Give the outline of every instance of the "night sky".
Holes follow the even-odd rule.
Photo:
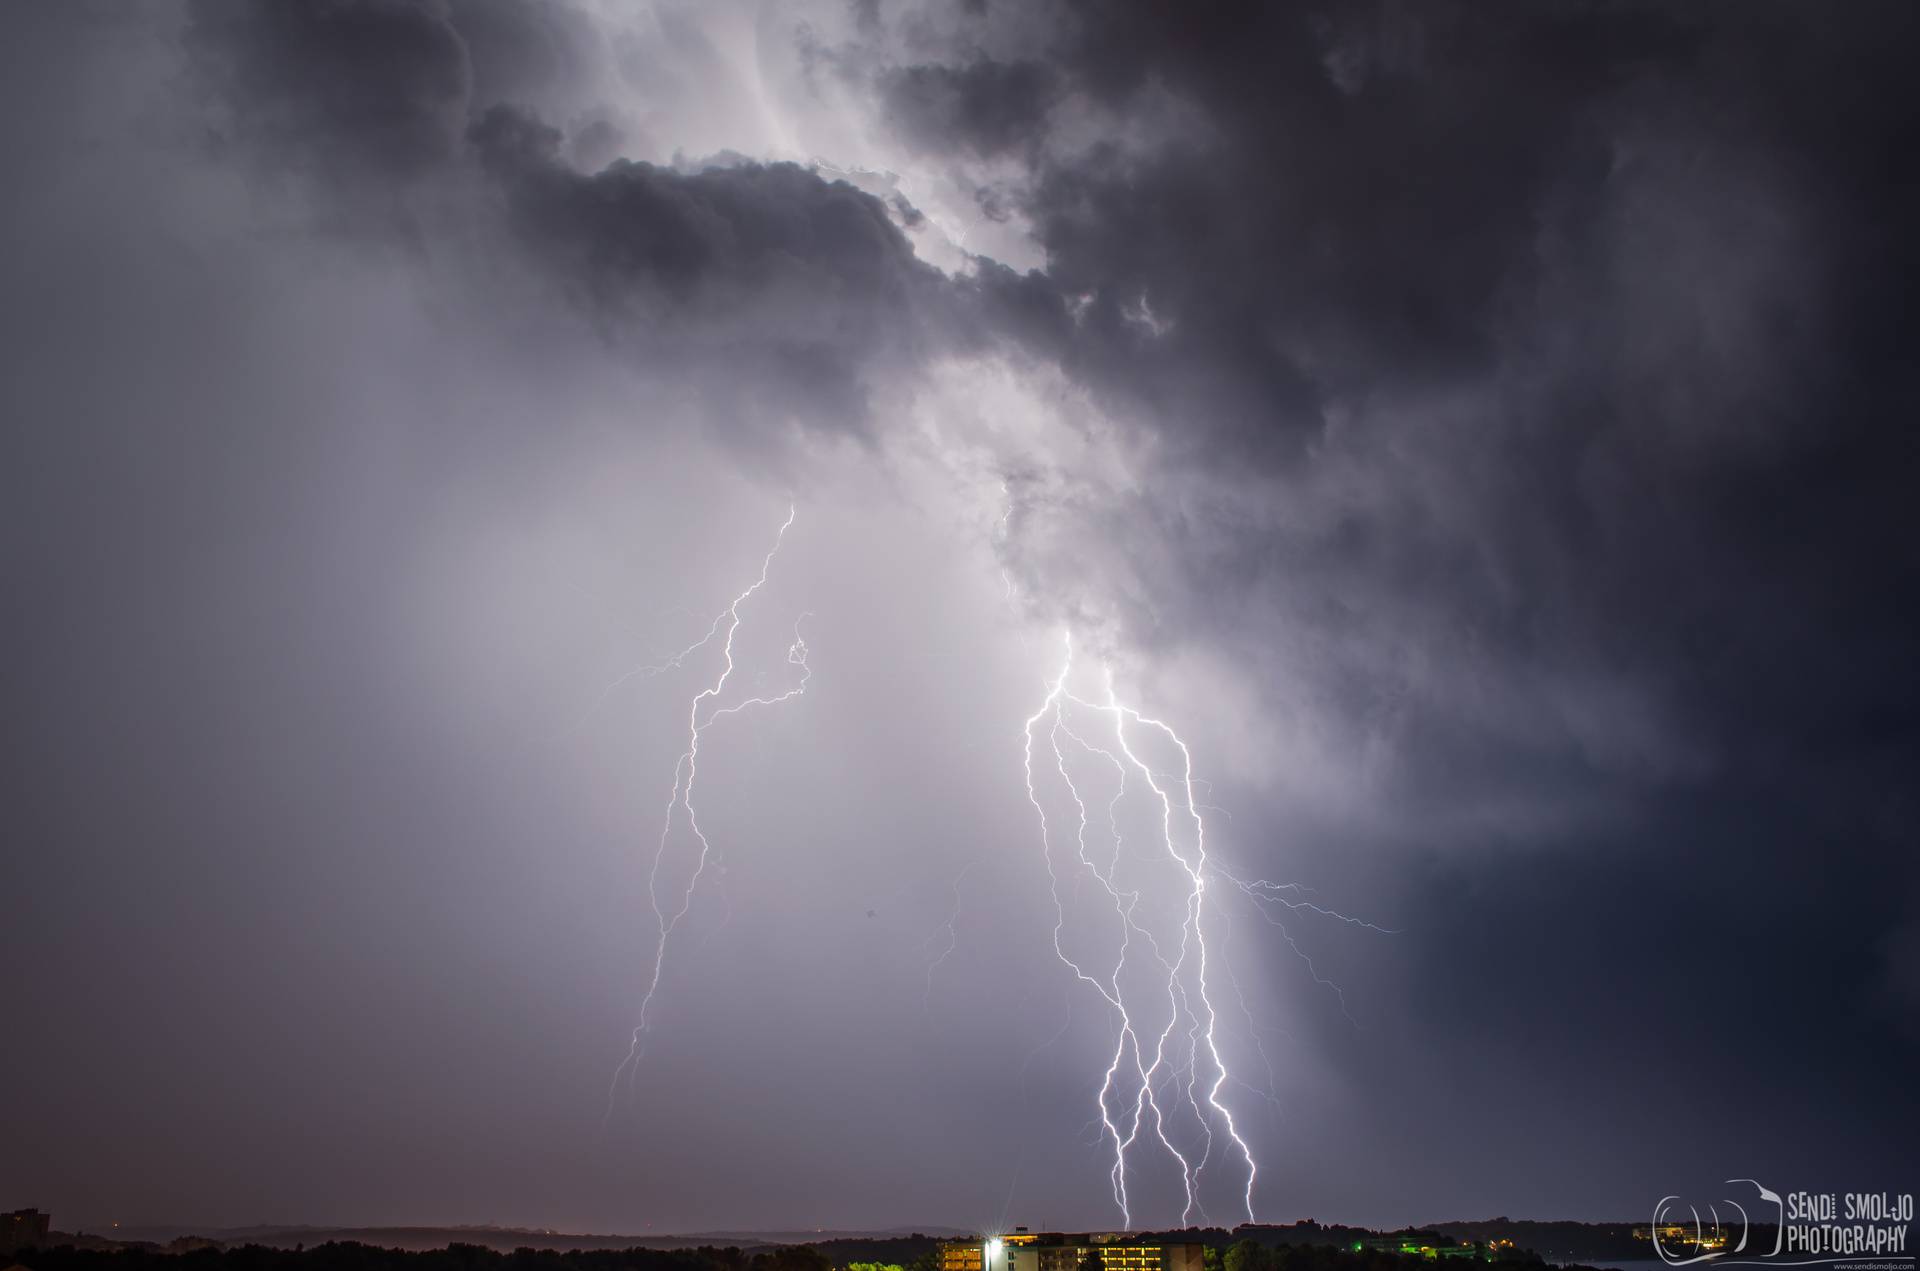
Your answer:
[[[1199,901],[1224,1107],[1256,1162],[1255,1215],[1387,1224],[1496,1216],[1644,1220],[1658,1199],[1749,1176],[1783,1189],[1914,1190],[1920,1127],[1920,446],[1915,445],[1920,9],[1904,2],[1199,4],[531,0],[19,3],[0,9],[0,558],[5,761],[0,767],[1,1207],[40,1205],[56,1223],[500,1223],[615,1231],[1119,1225],[1097,1097],[1118,1013],[1062,960],[1111,969],[1136,908],[1124,993],[1133,1011],[1199,1010],[1194,961],[1172,995],[1142,949],[1176,962]],[[1192,1219],[1241,1220],[1247,1171],[1207,1093],[1217,1069],[1181,1023],[1161,1088],[1174,1145],[1206,1156]],[[703,709],[804,691],[712,719],[698,753],[698,815],[711,850],[668,944],[638,1060],[614,1080],[700,846],[683,814],[662,826],[696,701],[728,654],[711,629],[767,565],[733,632],[734,673]],[[1182,1219],[1182,1172],[1145,1133],[1124,1176],[1136,1225]],[[1118,799],[1112,699],[1169,726],[1193,758],[1191,808],[1171,735],[1135,722],[1141,766]],[[1205,825],[1204,891],[1173,869],[1197,849]]]

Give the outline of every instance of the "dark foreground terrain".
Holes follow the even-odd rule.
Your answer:
[[[936,1238],[919,1234],[901,1237],[830,1239],[815,1243],[754,1247],[567,1249],[522,1247],[506,1251],[458,1241],[435,1249],[401,1249],[353,1241],[334,1241],[292,1248],[183,1239],[169,1243],[55,1243],[10,1254],[12,1266],[31,1271],[849,1271],[934,1271]],[[1175,1240],[1205,1242],[1208,1271],[1427,1271],[1438,1263],[1472,1264],[1498,1260],[1502,1271],[1529,1271],[1549,1266],[1536,1254],[1522,1250],[1462,1246],[1434,1233],[1409,1233],[1409,1239],[1423,1237],[1431,1252],[1404,1253],[1376,1236],[1371,1244],[1336,1244],[1311,1239],[1297,1244],[1265,1239],[1215,1229],[1137,1236],[1140,1241]]]

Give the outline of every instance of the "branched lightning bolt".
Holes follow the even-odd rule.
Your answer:
[[[1310,901],[1300,885],[1238,876],[1210,855],[1205,812],[1222,810],[1202,802],[1190,747],[1171,725],[1121,700],[1111,668],[1103,666],[1104,696],[1090,701],[1069,690],[1075,663],[1069,634],[1062,664],[1022,731],[1026,794],[1039,819],[1041,846],[1056,916],[1051,938],[1058,960],[1103,1001],[1116,1027],[1095,1098],[1100,1140],[1110,1147],[1109,1183],[1124,1224],[1133,1226],[1129,1181],[1138,1149],[1158,1147],[1179,1168],[1184,1194],[1181,1223],[1206,1217],[1200,1185],[1218,1153],[1242,1183],[1239,1200],[1248,1221],[1254,1221],[1259,1165],[1226,1094],[1228,1086],[1264,1093],[1233,1073],[1221,1043],[1215,979],[1223,974],[1268,1074],[1265,1098],[1276,1103],[1274,1074],[1245,995],[1210,926],[1232,921],[1222,897],[1240,896],[1280,933],[1318,983],[1345,994],[1317,969],[1285,925],[1296,914],[1310,914],[1377,931],[1385,929]],[[723,666],[688,702],[686,744],[676,765],[647,887],[658,930],[653,959],[626,1055],[615,1070],[609,1092],[608,1119],[623,1078],[638,1071],[673,934],[690,910],[696,889],[717,854],[699,822],[696,801],[700,757],[706,730],[718,719],[804,695],[812,676],[800,615],[786,659],[800,674],[788,690],[722,702],[736,669],[735,644],[744,605],[764,586],[796,513],[791,506],[755,579],[716,616],[704,636],[662,663],[633,669],[605,689],[608,694],[633,678],[676,670],[718,639]],[[1110,904],[1118,948],[1110,963],[1089,964],[1069,952],[1062,869],[1072,876],[1076,893],[1090,879]],[[1114,776],[1103,813],[1111,851],[1096,853],[1089,841],[1090,807],[1069,755],[1100,759]],[[691,874],[676,901],[663,897],[660,875],[681,820],[697,845]],[[923,941],[923,950],[945,937],[925,973],[928,1004],[935,973],[954,949],[963,870],[952,882],[953,905],[942,928]],[[1130,798],[1158,804],[1158,833],[1123,835],[1122,807]],[[1073,815],[1072,841],[1053,824],[1041,786],[1066,793]],[[1162,875],[1173,878],[1173,911],[1154,919]],[[1149,742],[1149,753],[1179,754],[1172,771],[1157,770],[1140,751]],[[1051,754],[1051,765],[1034,763],[1039,739]],[[1010,604],[1012,575],[1002,572]]]
[[[811,677],[808,649],[800,628],[808,613],[797,619],[786,661],[801,670],[795,686],[777,695],[749,697],[722,707],[709,707],[724,691],[735,670],[734,641],[741,622],[740,607],[766,584],[773,562],[797,513],[791,505],[756,578],[716,617],[706,636],[656,668],[642,668],[655,673],[678,665],[724,630],[722,667],[714,681],[694,696],[689,704],[687,744],[676,763],[673,784],[647,886],[658,932],[651,972],[631,1037],[629,1050],[614,1074],[609,1092],[608,1117],[622,1076],[636,1070],[644,1051],[651,1006],[658,991],[671,936],[691,907],[693,895],[714,852],[699,823],[694,800],[698,775],[698,761],[705,730],[717,720],[756,706],[771,706],[804,694]],[[673,830],[682,813],[687,827],[698,844],[695,868],[677,904],[669,912],[660,897],[659,876]]]
[[[1207,860],[1204,819],[1199,810],[1195,790],[1192,758],[1186,744],[1167,723],[1143,715],[1119,702],[1110,668],[1105,675],[1107,690],[1106,709],[1113,713],[1120,749],[1142,774],[1161,804],[1167,849],[1189,876],[1192,888],[1187,901],[1187,920],[1182,932],[1182,963],[1188,955],[1188,939],[1198,954],[1197,983],[1200,1012],[1191,1012],[1190,1042],[1203,1034],[1214,1076],[1205,1099],[1224,1124],[1227,1133],[1245,1162],[1246,1178],[1243,1199],[1249,1223],[1254,1220],[1253,1193],[1258,1170],[1251,1149],[1237,1129],[1232,1113],[1219,1094],[1231,1076],[1219,1050],[1216,1033],[1217,1017],[1208,988],[1209,954],[1203,925]],[[1128,740],[1127,721],[1161,731],[1178,749],[1182,757],[1181,779],[1187,816],[1191,819],[1194,838],[1191,858],[1179,850],[1173,829],[1174,801],[1146,764],[1135,755]],[[1209,1119],[1199,1118],[1206,1133],[1206,1151],[1195,1173],[1204,1169],[1214,1144]],[[1193,1103],[1193,1078],[1198,1066],[1189,1061],[1188,1102]],[[1188,1180],[1190,1201],[1195,1180]]]
[[[1027,795],[1039,819],[1041,844],[1056,915],[1052,938],[1056,955],[1075,977],[1098,993],[1116,1021],[1114,1044],[1096,1093],[1097,1124],[1111,1149],[1110,1182],[1124,1224],[1133,1225],[1128,1183],[1132,1152],[1148,1131],[1181,1171],[1185,1199],[1181,1223],[1206,1216],[1200,1197],[1201,1178],[1222,1145],[1244,1174],[1240,1202],[1251,1222],[1260,1167],[1225,1094],[1229,1084],[1260,1092],[1233,1074],[1222,1048],[1214,980],[1222,970],[1250,1025],[1253,1019],[1229,964],[1216,955],[1211,936],[1209,904],[1208,879],[1216,876],[1247,897],[1305,960],[1275,910],[1310,912],[1376,930],[1383,929],[1299,898],[1304,889],[1291,884],[1237,878],[1211,857],[1192,754],[1174,727],[1120,700],[1110,668],[1103,668],[1105,700],[1089,701],[1070,692],[1074,654],[1069,634],[1063,663],[1037,710],[1025,720],[1023,758]],[[1066,851],[1036,783],[1035,740],[1043,738],[1073,812],[1073,873],[1094,880],[1105,892],[1118,925],[1119,953],[1111,967],[1082,965],[1062,942],[1068,916],[1055,856]],[[1128,797],[1130,776],[1145,786],[1159,810],[1159,841],[1148,854],[1175,869],[1182,912],[1177,947],[1169,951],[1140,916],[1142,889],[1122,883],[1121,803]],[[1089,808],[1061,740],[1110,765],[1117,785],[1104,810],[1112,855],[1097,861],[1087,842]],[[1176,773],[1157,771],[1137,750],[1144,736],[1171,747],[1179,756]],[[1098,740],[1075,727],[1075,710],[1106,719]],[[1155,988],[1144,1001],[1133,986],[1144,969]],[[1307,961],[1314,979],[1339,991]],[[1266,1062],[1256,1031],[1254,1045]]]
[[[1119,1019],[1115,1042],[1096,1100],[1099,1120],[1114,1149],[1110,1176],[1115,1201],[1126,1223],[1131,1224],[1131,1208],[1127,1191],[1127,1154],[1151,1115],[1155,1137],[1181,1167],[1187,1198],[1183,1219],[1198,1206],[1194,1188],[1197,1166],[1171,1140],[1155,1086],[1170,1071],[1166,1045],[1178,1023],[1184,999],[1180,981],[1188,952],[1184,934],[1180,959],[1170,964],[1133,917],[1141,896],[1119,890],[1110,871],[1103,873],[1090,857],[1086,842],[1087,807],[1074,783],[1059,738],[1065,734],[1090,750],[1098,749],[1073,734],[1064,719],[1065,703],[1074,700],[1065,688],[1073,667],[1070,636],[1066,658],[1040,707],[1025,723],[1024,766],[1028,796],[1040,820],[1043,852],[1056,911],[1053,942],[1057,957],[1078,979],[1094,988]],[[1054,862],[1049,818],[1035,786],[1033,756],[1036,727],[1051,714],[1054,722],[1048,733],[1056,767],[1076,807],[1075,851],[1080,865],[1098,881],[1113,902],[1121,925],[1121,948],[1111,973],[1092,975],[1067,953],[1061,939],[1066,923],[1066,911]],[[1147,938],[1156,961],[1167,971],[1169,1011],[1166,1025],[1155,1037],[1150,1062],[1120,981],[1136,934]],[[1123,1081],[1135,1084],[1130,1117],[1120,1087]]]

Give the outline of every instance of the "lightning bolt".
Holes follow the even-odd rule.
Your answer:
[[[1191,749],[1173,727],[1120,699],[1110,666],[1101,666],[1104,697],[1089,701],[1068,689],[1075,670],[1071,633],[1066,633],[1063,663],[1023,730],[1023,768],[1028,799],[1035,810],[1056,918],[1051,938],[1058,961],[1102,999],[1114,1021],[1114,1041],[1094,1098],[1101,1137],[1110,1147],[1109,1181],[1124,1224],[1133,1226],[1129,1181],[1137,1148],[1157,1144],[1180,1170],[1184,1194],[1181,1225],[1207,1216],[1201,1199],[1201,1181],[1217,1156],[1236,1165],[1245,1220],[1254,1222],[1259,1165],[1225,1094],[1228,1085],[1259,1091],[1233,1074],[1221,1044],[1215,980],[1221,969],[1251,1026],[1253,1021],[1230,965],[1216,955],[1208,915],[1228,919],[1207,883],[1217,877],[1254,905],[1304,961],[1316,983],[1341,991],[1318,972],[1284,926],[1283,915],[1304,911],[1378,931],[1385,930],[1301,898],[1304,889],[1292,884],[1240,879],[1211,855]],[[1158,809],[1158,832],[1139,858],[1172,867],[1180,921],[1176,941],[1157,938],[1141,907],[1145,887],[1122,876],[1128,849],[1121,830],[1121,804],[1141,785]],[[1111,908],[1119,949],[1113,963],[1096,965],[1068,951],[1063,874],[1097,884]],[[1113,772],[1114,790],[1103,811],[1112,852],[1096,858],[1088,842],[1089,804],[1068,757],[1070,748],[1103,761]],[[1050,767],[1072,808],[1072,834],[1057,828],[1041,792],[1041,776]],[[1177,772],[1158,772],[1139,752],[1149,739],[1178,753]],[[1083,715],[1102,721],[1097,736],[1079,722]],[[1036,750],[1044,748],[1052,762],[1036,765]],[[1253,1044],[1266,1061],[1256,1030]]]
[[[926,968],[925,992],[923,996],[923,1014],[930,1013],[934,977],[937,970],[955,950],[958,942],[956,929],[961,903],[959,886],[973,866],[971,862],[961,869],[950,884],[951,902],[944,924],[923,941],[921,946],[923,953],[940,937],[945,936],[943,947]]]
[[[1220,897],[1239,896],[1279,932],[1318,984],[1331,988],[1346,1009],[1344,991],[1322,975],[1285,925],[1294,915],[1313,915],[1377,931],[1387,930],[1317,904],[1299,884],[1240,877],[1210,853],[1205,812],[1224,812],[1202,801],[1192,752],[1173,726],[1120,699],[1111,666],[1099,667],[1104,693],[1094,701],[1070,691],[1076,671],[1070,631],[1061,665],[1022,731],[1026,795],[1039,820],[1041,850],[1055,912],[1052,941],[1057,959],[1106,1006],[1115,1028],[1094,1099],[1100,1140],[1108,1146],[1110,1191],[1126,1227],[1133,1227],[1131,1185],[1142,1152],[1157,1149],[1179,1169],[1183,1189],[1182,1226],[1207,1217],[1201,1191],[1210,1166],[1233,1169],[1246,1221],[1253,1222],[1260,1165],[1226,1094],[1228,1086],[1263,1093],[1234,1074],[1221,1043],[1215,979],[1223,973],[1269,1078],[1265,1096],[1275,1102],[1273,1072],[1247,999],[1211,931],[1214,923],[1232,923]],[[797,512],[791,505],[755,578],[716,616],[704,636],[662,663],[629,672],[606,691],[636,677],[683,669],[694,654],[719,641],[722,666],[688,701],[685,746],[676,762],[647,886],[658,937],[628,1050],[612,1077],[607,1121],[624,1077],[637,1076],[672,941],[716,852],[698,819],[699,762],[708,729],[721,719],[804,695],[812,674],[801,614],[785,659],[800,675],[787,690],[727,700],[744,606],[764,587]],[[1090,880],[1112,913],[1099,924],[1118,941],[1112,960],[1096,963],[1069,950],[1067,881],[1078,891]],[[1111,850],[1096,853],[1088,833],[1095,816],[1076,770],[1091,760],[1112,772],[1102,817]],[[660,872],[681,826],[696,843],[692,873],[675,899],[665,895]],[[952,904],[944,924],[921,947],[941,946],[926,970],[925,1010],[936,972],[954,950],[963,870],[951,883]],[[1157,809],[1157,832],[1126,834],[1121,811],[1131,798]],[[1071,805],[1071,835],[1057,825],[1042,787],[1055,782]],[[1148,762],[1141,749],[1179,759],[1164,772]],[[1150,896],[1164,912],[1168,894],[1179,921],[1143,902]]]
[[[797,515],[792,504],[763,560],[759,574],[715,619],[706,636],[656,668],[645,668],[654,673],[681,666],[691,654],[708,644],[724,630],[722,646],[723,665],[714,681],[695,694],[688,705],[687,744],[675,764],[673,784],[647,886],[658,933],[648,984],[641,1001],[628,1052],[615,1071],[609,1091],[608,1120],[623,1075],[636,1073],[645,1048],[651,1007],[659,989],[671,937],[691,906],[693,896],[713,854],[712,845],[699,824],[695,801],[701,745],[707,729],[717,720],[757,707],[773,706],[804,694],[812,675],[801,625],[810,613],[797,618],[786,661],[801,671],[795,686],[775,695],[755,695],[722,707],[710,705],[722,696],[735,670],[734,641],[742,620],[741,607],[767,583],[773,561]],[[682,820],[698,845],[694,871],[671,911],[662,901],[659,876],[675,826]]]
[[[1150,1117],[1155,1137],[1180,1166],[1187,1196],[1183,1219],[1196,1209],[1196,1165],[1168,1137],[1165,1114],[1154,1088],[1168,1070],[1167,1044],[1179,1020],[1183,1004],[1179,982],[1187,953],[1184,936],[1180,963],[1169,963],[1134,917],[1141,893],[1120,890],[1111,871],[1101,871],[1089,854],[1086,839],[1087,808],[1068,767],[1060,741],[1062,734],[1093,750],[1066,726],[1065,706],[1074,699],[1065,689],[1073,668],[1070,634],[1063,663],[1040,707],[1025,721],[1024,767],[1028,797],[1039,818],[1043,852],[1056,913],[1052,937],[1056,956],[1080,981],[1095,989],[1118,1019],[1113,1051],[1096,1097],[1097,1115],[1114,1154],[1109,1180],[1124,1222],[1131,1227],[1131,1206],[1127,1190],[1128,1154]],[[1036,729],[1050,714],[1054,719],[1047,736],[1057,770],[1077,809],[1074,839],[1078,863],[1107,893],[1122,928],[1119,952],[1112,970],[1095,975],[1068,954],[1061,940],[1067,919],[1054,857],[1050,819],[1035,785],[1034,753]],[[1169,1008],[1166,1026],[1155,1036],[1151,1063],[1121,982],[1136,935],[1148,943],[1157,962],[1167,973]],[[1134,1086],[1130,1117],[1122,1084]],[[1119,760],[1109,752],[1102,752],[1124,773]]]

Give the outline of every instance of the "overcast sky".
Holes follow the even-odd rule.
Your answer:
[[[948,1225],[1088,1228],[1303,1217],[1382,1224],[1493,1216],[1645,1219],[1659,1197],[1748,1176],[1782,1189],[1911,1190],[1920,1122],[1920,710],[1913,299],[1919,11],[1904,3],[1222,4],[376,0],[61,4],[10,4],[0,39],[0,445],[4,1079],[0,1204],[50,1208],[56,1223],[496,1222],[603,1231]],[[1166,1050],[1120,1180],[1103,1106],[1125,1135],[1140,1083],[1124,1024]],[[692,719],[701,723],[695,830],[673,795]]]

